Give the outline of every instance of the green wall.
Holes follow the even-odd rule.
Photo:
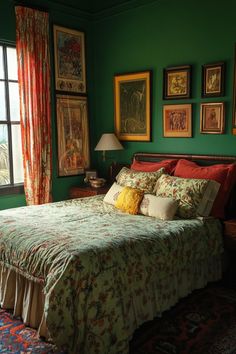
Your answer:
[[[67,27],[84,31],[86,36],[86,52],[87,74],[88,92],[91,91],[91,82],[92,68],[90,62],[90,58],[92,58],[92,45],[88,47],[88,43],[92,43],[90,27],[90,22],[84,18],[84,14],[69,8],[65,6],[55,5],[51,2],[45,1],[44,0],[38,1],[34,0],[25,2],[26,7],[32,5],[35,7],[39,6],[40,9],[44,9],[49,12],[51,25],[51,30],[50,34],[51,38],[51,56],[52,78],[51,87],[52,95],[51,99],[52,107],[52,113],[53,163],[53,179],[52,184],[53,200],[56,201],[68,198],[68,191],[70,186],[80,184],[84,176],[66,177],[57,178],[57,157],[56,150],[57,152],[56,130],[55,99],[54,83],[53,62],[53,58],[52,27],[53,23]],[[13,3],[11,0],[0,1],[0,40],[12,42],[15,42],[15,15]],[[9,196],[0,196],[0,209],[10,208],[25,205],[25,199],[24,195],[9,195]]]
[[[95,143],[104,131],[114,129],[113,78],[116,73],[125,73],[151,69],[153,74],[152,91],[152,142],[124,142],[125,151],[117,153],[117,161],[130,161],[133,153],[139,151],[177,153],[217,154],[236,155],[236,136],[231,135],[232,123],[232,98],[233,76],[234,45],[236,41],[236,23],[235,19],[236,7],[236,2],[232,0],[219,1],[215,0],[200,0],[196,1],[178,0],[160,0],[146,6],[138,7],[111,17],[98,20],[94,23],[95,51],[95,73],[94,77],[95,87],[95,100],[93,104],[95,108]],[[163,138],[162,125],[162,105],[172,103],[193,103],[193,138]],[[192,99],[178,100],[163,100],[162,96],[163,84],[163,68],[170,66],[187,65],[192,65]],[[208,63],[213,63],[219,61],[226,61],[226,75],[225,96],[209,99],[201,99],[201,65]],[[220,135],[200,134],[200,102],[221,101],[226,102],[226,134]]]
[[[233,0],[220,1],[216,0],[189,0],[157,0],[128,10],[115,13],[114,8],[109,12],[103,12],[98,16],[90,17],[81,12],[73,10],[65,6],[55,5],[51,2],[30,0],[35,6],[46,7],[50,14],[50,22],[86,32],[86,58],[88,90],[92,167],[98,169],[101,175],[105,176],[110,162],[114,159],[120,162],[129,162],[134,152],[140,151],[155,152],[213,154],[236,155],[236,136],[231,135],[232,123],[232,102],[234,51],[234,45],[236,41],[236,24],[235,20],[236,4]],[[113,78],[116,73],[136,72],[143,70],[152,70],[152,142],[123,142],[125,150],[106,154],[110,158],[103,164],[100,152],[94,152],[94,148],[103,132],[114,132]],[[171,103],[193,103],[193,138],[162,138],[162,105]],[[164,101],[162,97],[163,83],[163,68],[170,66],[185,65],[192,64],[192,98],[185,100],[172,100]],[[201,99],[201,65],[213,62],[226,61],[225,86],[225,96],[211,99]],[[200,102],[215,102],[222,101],[226,102],[226,125],[225,134],[219,135],[200,134]],[[67,198],[69,186],[81,183],[84,176],[57,178],[55,115],[55,97],[53,77],[53,51],[52,53],[52,113],[53,135],[53,197],[55,201]],[[0,39],[15,41],[15,24],[14,9],[11,0],[0,1]],[[25,204],[24,196],[14,196],[0,197],[0,209],[23,205]],[[136,4],[144,3],[137,0],[130,3]]]

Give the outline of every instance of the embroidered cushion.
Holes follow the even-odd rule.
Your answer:
[[[140,204],[143,198],[144,192],[138,189],[130,187],[124,187],[118,196],[114,206],[121,210],[130,214],[138,214]]]
[[[113,205],[115,205],[115,203],[120,193],[123,188],[123,187],[118,184],[115,181],[108,191],[105,196],[103,200],[106,203]]]
[[[212,206],[218,192],[220,185],[219,183],[211,180],[199,179],[190,179],[177,177],[166,175],[162,175],[157,182],[155,190],[156,190],[156,195],[160,197],[169,197],[174,199],[178,201],[179,205],[177,211],[177,215],[182,218],[191,218],[197,216],[207,216],[211,213]]]
[[[157,181],[160,176],[165,172],[164,168],[162,168],[155,172],[142,172],[133,170],[126,167],[123,167],[119,173],[116,177],[116,180],[119,185],[124,186],[135,188],[137,188],[145,192],[146,193],[154,193],[154,189]]]
[[[139,212],[144,215],[153,217],[164,220],[172,220],[176,212],[178,206],[178,202],[172,198],[164,198],[155,196],[151,194],[145,194],[141,203]]]

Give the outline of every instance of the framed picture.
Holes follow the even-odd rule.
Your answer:
[[[233,127],[232,131],[233,135],[236,135],[236,45],[235,43],[235,47],[234,62],[234,75],[233,92],[233,116],[232,123]]]
[[[164,105],[163,108],[163,136],[166,137],[192,137],[192,105],[190,104],[179,104],[175,105]]]
[[[191,95],[190,88],[191,65],[187,65],[185,66],[181,66],[169,68],[164,69],[164,87],[163,98],[166,99],[175,99],[190,98]]]
[[[223,134],[224,132],[225,119],[224,116],[225,111],[224,106],[224,102],[219,102],[221,103],[202,103],[201,106],[200,133],[216,134]]]
[[[58,155],[58,176],[69,176],[82,174],[89,168],[90,164],[89,141],[88,123],[87,104],[87,97],[57,95],[56,99],[57,115],[57,133]]]
[[[223,96],[224,94],[224,77],[225,65],[224,61],[219,63],[203,65],[202,68],[202,98],[206,97]]]
[[[54,25],[53,27],[54,31],[54,48],[55,70],[55,83],[57,91],[61,91],[79,93],[86,93],[86,77],[85,62],[84,33],[74,30]]]
[[[114,78],[114,89],[115,121],[115,131],[118,139],[125,141],[150,141],[150,122],[151,118],[150,101],[150,81],[151,71],[146,71],[144,72],[140,72],[127,74],[117,75]]]

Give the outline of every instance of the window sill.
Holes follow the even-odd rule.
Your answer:
[[[14,194],[23,194],[24,192],[24,185],[22,184],[17,184],[13,186],[0,186],[0,196]]]

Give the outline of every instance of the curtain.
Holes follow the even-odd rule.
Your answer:
[[[51,201],[52,158],[51,129],[50,98],[50,67],[49,44],[49,24],[48,13],[25,7],[18,6],[15,8],[16,14],[16,44],[18,67],[18,74],[20,98],[20,111],[24,176],[24,185],[27,204],[31,205],[47,203]]]

